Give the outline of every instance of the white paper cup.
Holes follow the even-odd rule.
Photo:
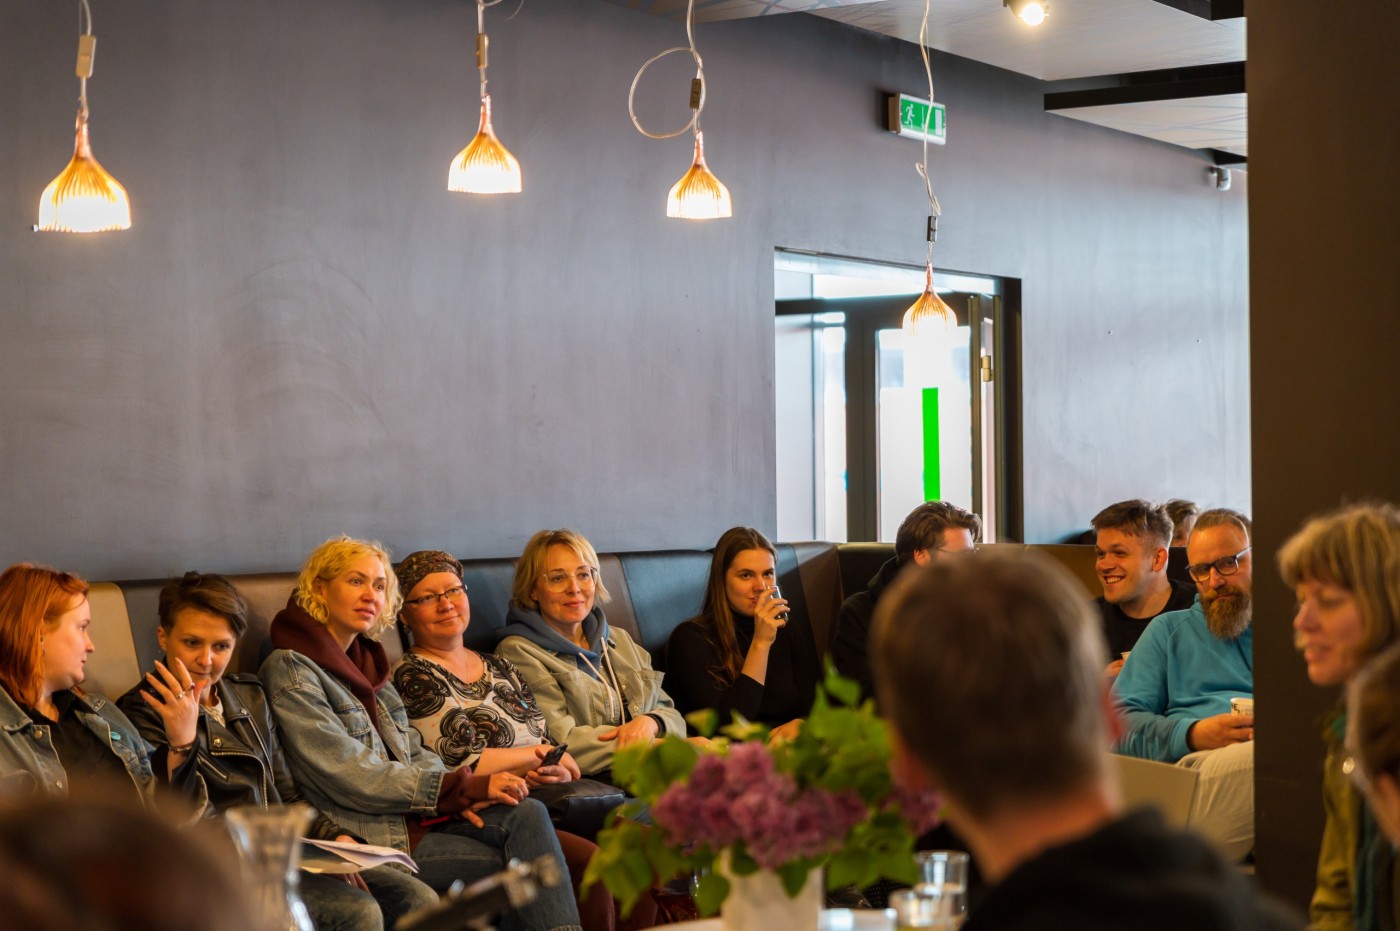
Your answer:
[[[1254,715],[1254,699],[1243,697],[1233,697],[1230,702],[1231,712],[1238,715]]]

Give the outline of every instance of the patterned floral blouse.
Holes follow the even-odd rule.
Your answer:
[[[443,666],[416,653],[406,654],[393,672],[393,685],[400,695],[411,723],[420,733],[427,747],[437,753],[449,767],[475,766],[483,750],[490,748],[529,747],[549,742],[546,724],[529,688],[511,663],[491,653],[478,653],[484,664],[483,675],[474,682],[464,682]]]

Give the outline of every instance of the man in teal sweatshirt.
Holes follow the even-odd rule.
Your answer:
[[[1128,731],[1117,747],[1120,753],[1196,769],[1199,774],[1189,825],[1215,842],[1228,859],[1242,860],[1253,847],[1253,714],[1234,713],[1232,698],[1252,699],[1252,591],[1251,523],[1242,513],[1220,508],[1201,514],[1187,544],[1190,574],[1198,589],[1198,599],[1190,609],[1160,615],[1148,626],[1123,667],[1116,684],[1116,692],[1128,718]]]

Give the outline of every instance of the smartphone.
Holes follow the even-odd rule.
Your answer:
[[[775,583],[769,590],[769,595],[770,599],[777,599],[782,597],[778,586]],[[789,613],[786,609],[776,614],[777,620],[787,621],[789,618]]]
[[[539,766],[552,766],[558,764],[567,750],[567,744],[561,744],[551,749],[540,761]]]

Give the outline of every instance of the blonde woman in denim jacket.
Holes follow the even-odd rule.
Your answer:
[[[468,768],[449,770],[409,724],[400,697],[389,680],[389,661],[376,637],[392,623],[402,601],[389,556],[379,544],[342,537],[326,541],[309,555],[288,606],[275,617],[271,630],[275,650],[260,669],[294,777],[305,798],[344,829],[372,844],[391,846],[414,856],[421,880],[441,892],[457,880],[474,881],[501,870],[512,857],[526,862],[552,856],[563,875],[565,866],[546,808],[528,796],[524,779],[510,772],[479,777]],[[501,917],[502,931],[579,931],[579,920],[571,889],[563,883],[542,889],[534,901]]]

